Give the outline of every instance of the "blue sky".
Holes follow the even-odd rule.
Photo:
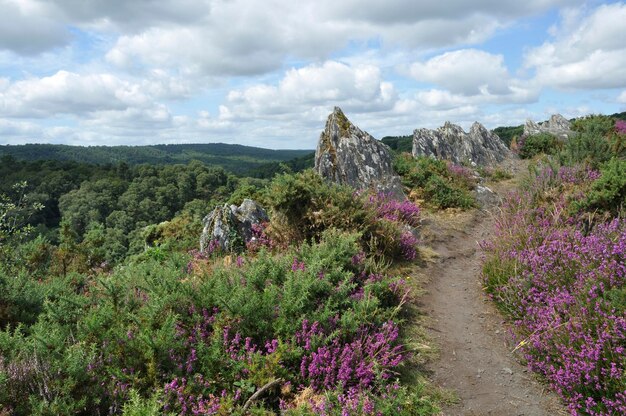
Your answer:
[[[476,120],[490,127],[522,124],[525,119],[544,120],[557,111],[568,118],[588,114],[626,111],[626,3],[564,0],[451,0],[439,2],[416,0],[358,0],[299,2],[288,0],[25,0],[0,0],[0,144],[49,143],[96,145],[219,142],[275,148],[314,148],[328,113],[339,105],[352,121],[375,136],[410,134],[415,128],[436,127],[448,120],[466,127]]]

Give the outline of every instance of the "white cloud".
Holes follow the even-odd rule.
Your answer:
[[[490,103],[525,103],[535,101],[538,97],[539,91],[526,81],[512,78],[504,63],[504,57],[475,49],[463,49],[438,55],[424,62],[416,62],[403,71],[417,81],[435,84],[438,88],[419,91],[415,97],[418,102],[427,107],[443,109],[466,105],[474,105]]]
[[[600,6],[589,14],[575,13],[565,16],[563,27],[554,29],[555,39],[527,52],[525,59],[525,67],[536,70],[536,81],[544,86],[578,89],[607,88],[623,88],[626,84],[626,44],[624,40],[626,36],[626,3],[617,3]]]
[[[18,53],[26,55],[36,54],[65,44],[69,41],[70,37],[62,22],[58,21],[58,12],[48,4],[33,0],[0,0],[0,9],[2,13],[2,22],[0,26],[0,50],[5,49],[12,50]]]
[[[553,7],[579,3],[571,0],[556,1],[552,0],[528,0],[523,2],[507,0],[476,0],[469,2],[462,0],[449,0],[444,2],[404,0],[388,0],[384,2],[373,0],[366,1],[360,0],[346,0],[334,4],[333,13],[348,18],[383,24],[391,24],[401,22],[411,22],[424,18],[452,19],[466,16],[470,14],[486,14],[498,17],[517,17],[543,11]]]
[[[169,77],[163,72],[155,71],[151,73],[152,77],[138,82],[132,82],[108,73],[82,74],[65,71],[59,71],[49,77],[30,78],[12,83],[7,79],[0,79],[0,117],[42,118],[69,115],[87,117],[91,114],[100,111],[123,111],[134,108],[153,109],[156,99],[172,99],[186,97],[189,93],[190,87],[180,80]]]
[[[354,67],[334,61],[328,61],[321,65],[313,65],[287,71],[285,75],[276,85],[260,84],[239,90],[232,90],[227,97],[227,101],[221,110],[221,118],[242,120],[262,118],[287,117],[307,112],[317,120],[321,111],[326,112],[336,104],[348,111],[363,112],[371,112],[391,109],[397,97],[393,84],[383,81],[380,68],[370,65],[359,65]]]
[[[217,2],[209,0],[161,0],[157,1],[151,0],[109,0],[105,1],[97,0],[48,0],[47,2],[54,5],[69,21],[86,24],[94,24],[98,26],[114,26],[121,30],[136,31],[146,27],[167,23],[190,23],[198,21],[211,12],[212,5]]]
[[[107,109],[123,109],[131,106],[144,105],[150,101],[140,90],[138,86],[125,82],[111,74],[96,74],[82,75],[65,71],[60,71],[53,75],[48,77],[21,80],[9,85],[5,83],[4,89],[0,91],[0,115],[18,117],[48,117],[63,114],[83,115],[95,111]]]
[[[508,85],[510,78],[508,71],[504,64],[504,57],[500,55],[494,55],[477,49],[463,49],[436,56],[425,62],[419,62],[412,64],[409,70],[412,77],[418,81],[435,83],[455,93],[466,95],[475,95],[485,91],[494,94],[503,94],[510,93]]]
[[[540,0],[528,2],[483,0],[476,2],[459,1],[452,5],[445,2],[431,2],[408,0],[395,0],[390,4],[376,0],[356,0],[339,2],[328,0],[304,3],[285,0],[262,2],[255,0],[214,1],[202,19],[182,24],[156,24],[141,31],[124,33],[106,56],[109,61],[124,68],[151,65],[182,68],[186,73],[210,75],[246,75],[263,73],[279,68],[288,56],[303,59],[325,60],[334,52],[343,50],[352,42],[379,40],[388,48],[408,47],[422,50],[437,47],[473,44],[489,38],[497,29],[506,25],[516,18],[544,11],[557,5],[573,3],[573,0]]]
[[[3,22],[0,31],[0,141],[53,141],[80,144],[129,144],[167,142],[229,141],[271,147],[314,147],[328,113],[338,104],[354,122],[378,137],[391,134],[407,134],[417,127],[437,127],[447,119],[467,127],[475,120],[512,125],[530,113],[526,104],[541,102],[531,108],[561,105],[573,109],[584,100],[589,109],[598,103],[626,102],[626,58],[624,2],[590,9],[577,0],[490,0],[433,2],[418,0],[320,0],[313,2],[238,0],[0,0]],[[506,66],[517,61],[518,49],[508,50],[500,41],[537,24],[536,19],[519,20],[528,16],[552,17],[544,12],[560,6],[577,6],[561,9],[561,22],[550,29],[550,40],[526,53],[523,72]],[[580,99],[559,91],[540,97],[543,88],[552,86],[564,89],[595,88],[620,88]],[[479,44],[499,32],[504,36],[491,43]]]
[[[24,143],[28,141],[28,140],[35,141],[41,137],[42,133],[41,127],[34,123],[28,122],[4,119],[0,118],[0,137],[9,137],[13,138],[13,141],[18,140]]]

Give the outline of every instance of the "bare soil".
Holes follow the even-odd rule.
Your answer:
[[[427,365],[430,377],[438,386],[451,391],[458,399],[443,410],[444,415],[456,416],[499,415],[514,416],[567,415],[558,398],[543,385],[523,366],[512,352],[515,346],[511,344],[509,332],[503,317],[481,289],[481,254],[478,242],[489,238],[494,226],[493,213],[487,210],[476,210],[469,213],[438,214],[427,217],[422,228],[424,240],[437,254],[432,262],[418,272],[426,282],[424,295],[420,298],[419,307],[427,317],[428,334],[439,350],[439,358]]]

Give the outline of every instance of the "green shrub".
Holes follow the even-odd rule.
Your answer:
[[[579,163],[586,163],[592,167],[597,168],[601,164],[607,161],[611,158],[612,154],[607,138],[596,132],[583,132],[575,135],[566,141],[563,151],[560,155],[561,164],[572,165]]]
[[[357,232],[361,235],[360,244],[363,251],[376,257],[377,260],[384,262],[395,260],[414,260],[416,240],[411,238],[401,218],[388,219],[381,210],[393,204],[385,195],[368,196],[364,193],[358,194],[351,188],[323,181],[314,171],[310,170],[296,174],[284,174],[275,178],[265,192],[262,203],[271,210],[271,225],[268,232],[272,238],[282,246],[302,242],[317,242],[326,231],[335,229],[347,232]],[[400,204],[391,210],[407,210],[417,215],[415,210],[420,210],[407,201],[404,205]]]
[[[597,210],[610,213],[614,216],[624,212],[624,201],[626,201],[626,160],[615,158],[605,164],[600,170],[601,176],[592,185],[591,190],[582,201],[576,203],[574,207],[587,211],[593,211]]]
[[[402,154],[394,160],[394,168],[401,177],[403,184],[417,193],[427,204],[436,208],[459,208],[468,209],[476,205],[475,197],[470,192],[475,186],[475,182],[469,170],[463,167],[450,164],[445,161],[427,157],[420,157],[414,158],[408,154]]]
[[[585,133],[595,135],[602,137],[607,137],[614,129],[615,121],[611,116],[597,115],[589,115],[584,117],[574,120],[572,124],[572,130],[581,133]]]
[[[278,255],[262,251],[255,258],[239,259],[229,266],[207,265],[204,259],[196,259],[198,267],[189,267],[189,255],[150,256],[90,280],[74,275],[40,283],[41,293],[29,325],[0,332],[0,404],[16,415],[89,414],[98,413],[136,415],[166,414],[191,414],[192,407],[211,401],[224,414],[245,414],[241,407],[255,390],[277,378],[291,382],[293,386],[308,386],[315,381],[301,374],[301,362],[317,350],[339,345],[358,345],[362,336],[373,336],[397,318],[405,289],[399,278],[365,273],[359,235],[327,230],[320,237],[320,242],[286,250]],[[393,381],[385,371],[387,364],[375,362],[372,384],[363,390],[364,397],[370,397],[376,409],[399,408],[399,414],[434,414],[434,405],[420,392],[402,388],[392,398],[381,395]],[[294,394],[277,390],[268,391],[264,399],[250,406],[250,414],[276,414],[279,397],[294,402]],[[389,338],[388,358],[393,360],[402,348],[395,334]],[[330,385],[319,393],[337,397],[341,392],[341,386]],[[180,401],[181,396],[187,407],[185,412]],[[304,331],[314,323],[316,330]]]
[[[497,127],[492,131],[497,134],[500,139],[509,147],[511,147],[511,144],[514,138],[519,136],[523,134],[524,126],[521,125],[517,126]]]
[[[551,155],[557,153],[561,146],[561,144],[558,139],[554,135],[547,133],[539,133],[541,134],[532,135],[520,140],[519,147],[519,156],[523,159],[529,159],[541,153]]]

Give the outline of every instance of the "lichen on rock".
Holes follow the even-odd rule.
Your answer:
[[[524,126],[523,136],[526,137],[533,135],[544,133],[549,133],[561,139],[569,139],[574,133],[571,129],[571,123],[560,114],[553,114],[547,122],[536,123],[529,119],[526,122]]]
[[[457,164],[468,163],[482,166],[495,165],[512,156],[511,152],[495,133],[486,129],[482,124],[475,122],[469,132],[465,132],[460,126],[447,122],[443,126],[435,130],[421,128],[414,131],[412,153],[414,157],[421,156],[427,156],[450,161]]]
[[[339,107],[335,107],[333,112],[328,117],[324,131],[320,135],[315,157],[315,170],[321,177],[336,183],[350,186],[358,190],[369,189],[376,192],[383,192],[391,194],[398,199],[405,199],[400,179],[393,170],[391,156],[388,147],[351,123]]]
[[[269,221],[267,213],[258,203],[246,198],[240,206],[226,204],[217,207],[203,219],[203,231],[200,240],[200,252],[205,253],[211,249],[218,247],[224,251],[231,251],[244,246],[253,239],[253,225]]]

